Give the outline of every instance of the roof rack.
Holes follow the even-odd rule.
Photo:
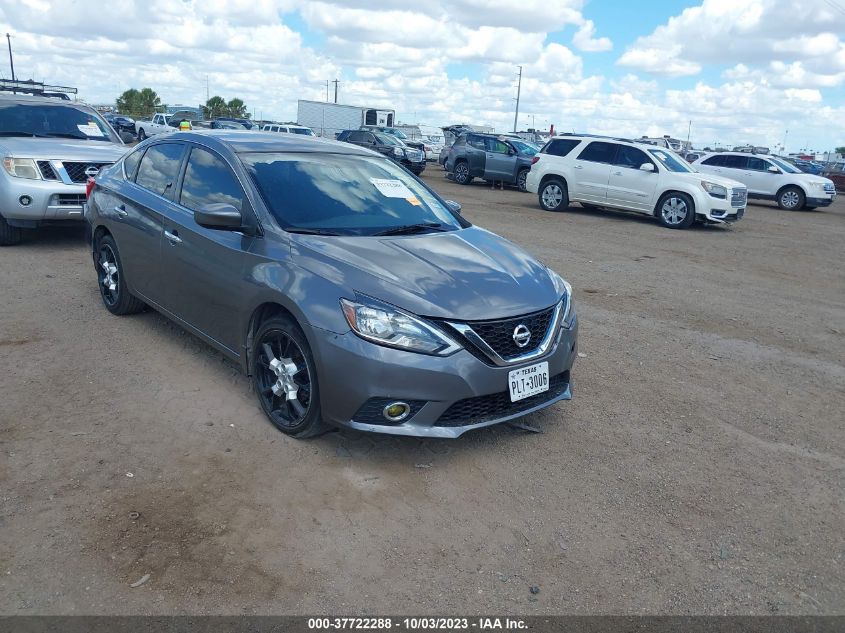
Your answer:
[[[0,92],[9,92],[26,94],[49,97],[60,98],[66,100],[70,100],[69,94],[77,95],[78,91],[77,88],[64,86],[50,85],[30,80],[10,80],[0,79]]]

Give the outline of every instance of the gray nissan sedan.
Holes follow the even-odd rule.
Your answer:
[[[103,305],[115,315],[127,315],[151,306],[240,364],[252,379],[260,405],[274,425],[287,434],[302,438],[316,435],[333,425],[403,435],[454,438],[471,429],[503,422],[571,398],[570,371],[576,356],[577,323],[570,284],[516,245],[465,220],[457,203],[443,200],[410,172],[377,153],[348,144],[301,136],[222,130],[159,135],[142,143],[89,184],[86,212],[93,258]]]

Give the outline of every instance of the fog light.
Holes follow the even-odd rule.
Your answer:
[[[409,404],[402,402],[394,402],[385,406],[383,410],[383,415],[389,422],[398,422],[405,419],[409,415],[411,410]]]
[[[19,197],[19,203],[23,206],[29,206],[32,202],[32,198],[27,195],[23,195]]]

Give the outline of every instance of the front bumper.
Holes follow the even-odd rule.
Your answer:
[[[805,197],[805,204],[808,206],[819,207],[823,207],[830,206],[834,201],[836,197],[835,193],[821,197]]]
[[[425,169],[426,165],[425,160],[418,162],[414,162],[407,160],[403,160],[402,163],[405,167],[415,174],[420,175]]]
[[[60,181],[49,181],[14,178],[2,172],[0,180],[0,213],[14,225],[16,220],[20,220],[22,225],[29,226],[44,221],[71,220],[83,220],[83,205],[85,201],[85,184],[65,184]],[[21,204],[21,196],[27,196],[32,201],[27,205]]]
[[[548,354],[529,362],[503,367],[489,366],[464,349],[448,357],[436,357],[379,346],[363,340],[351,332],[339,334],[312,328],[309,336],[316,361],[321,395],[322,416],[327,422],[360,430],[410,436],[455,438],[470,430],[504,422],[571,398],[570,371],[577,356],[577,316],[574,316],[569,329],[561,328],[556,343]],[[549,363],[550,391],[516,403],[510,403],[508,392],[508,373],[515,369],[544,361]],[[366,422],[359,421],[365,404],[372,403],[374,399],[396,400],[412,403],[413,415],[399,424],[374,423],[371,414]]]

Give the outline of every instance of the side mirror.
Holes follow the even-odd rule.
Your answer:
[[[654,172],[655,168],[653,164],[651,163],[644,163],[638,168],[642,171],[649,172]]]
[[[462,207],[459,203],[453,200],[445,200],[446,204],[452,212],[460,215]]]
[[[225,203],[213,203],[205,205],[194,212],[194,218],[197,224],[204,227],[213,229],[234,230],[240,230],[243,226],[242,213],[232,205]]]
[[[779,169],[778,168],[774,166],[771,166],[766,170],[770,173],[777,174],[781,173]]]

